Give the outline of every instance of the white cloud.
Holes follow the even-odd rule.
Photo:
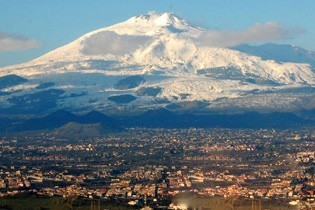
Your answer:
[[[104,54],[120,55],[133,52],[134,51],[140,47],[148,43],[148,41],[152,39],[151,38],[147,36],[120,35],[112,31],[105,31],[94,34],[90,37],[86,40],[85,40],[83,44],[84,44],[83,52],[86,54],[91,55],[106,55]]]
[[[197,42],[201,45],[205,45],[215,47],[230,47],[245,43],[265,42],[272,41],[281,40],[291,38],[295,34],[301,32],[296,30],[290,30],[275,22],[269,22],[264,24],[260,23],[257,23],[249,28],[242,31],[233,31],[225,30],[221,31],[211,30],[206,31],[198,38]]]
[[[17,51],[29,49],[33,48],[38,47],[40,46],[38,42],[36,40],[23,37],[24,36],[14,35],[8,34],[0,31],[0,52],[11,51]]]

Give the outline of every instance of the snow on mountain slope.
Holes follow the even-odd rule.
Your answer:
[[[64,108],[71,107],[76,109],[89,108],[104,110],[113,108],[128,110],[138,108],[149,108],[169,105],[169,104],[198,101],[206,101],[211,104],[212,108],[223,106],[217,102],[224,100],[225,105],[230,103],[227,99],[239,99],[240,107],[260,108],[265,109],[276,107],[291,109],[299,108],[314,94],[315,76],[311,66],[306,63],[279,63],[273,60],[268,60],[232,49],[201,46],[198,39],[207,30],[191,26],[184,20],[170,13],[159,14],[153,13],[152,14],[133,17],[124,22],[91,32],[64,46],[50,52],[30,62],[0,69],[0,76],[15,74],[26,78],[29,82],[19,86],[19,91],[9,91],[15,88],[3,90],[0,95],[2,107],[17,107],[23,105],[31,104],[30,98],[37,102],[42,100],[37,99],[43,90],[31,87],[47,83],[55,84],[44,90],[56,98],[49,105],[53,108]],[[266,95],[270,95],[268,104],[263,101],[252,103],[250,98],[259,95]],[[289,96],[284,90],[299,89],[297,94]],[[115,88],[115,84],[127,82],[119,89]],[[131,77],[136,74],[140,77]],[[61,92],[50,90],[63,90]]]

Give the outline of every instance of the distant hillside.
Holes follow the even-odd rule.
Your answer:
[[[27,79],[25,79],[19,76],[12,74],[10,75],[8,75],[0,77],[0,90],[6,88],[14,86],[19,85],[27,81]]]
[[[290,113],[282,113],[278,112],[263,114],[256,112],[251,112],[240,114],[212,114],[204,115],[182,114],[176,114],[166,109],[159,109],[157,110],[152,110],[137,116],[125,117],[121,120],[125,122],[125,125],[129,126],[138,127],[149,127],[172,128],[187,128],[192,127],[215,128],[251,128],[255,129],[264,128],[298,128],[306,126],[315,126],[315,122],[311,120],[307,120],[297,116],[297,115]]]
[[[218,128],[255,129],[268,128],[285,129],[292,128],[315,127],[314,110],[307,110],[301,111],[298,115],[291,113],[281,112],[265,113],[251,112],[236,114],[195,114],[174,112],[164,108],[147,111],[139,115],[121,116],[115,116],[109,117],[99,112],[93,111],[83,115],[76,115],[66,111],[60,110],[43,117],[23,120],[19,119],[0,118],[0,131],[11,132],[38,131],[47,131],[59,136],[73,136],[92,137],[99,136],[111,132],[119,132],[128,127],[161,128],[189,128],[193,127],[200,128]]]
[[[66,138],[83,138],[100,137],[112,132],[114,131],[110,128],[105,128],[101,123],[91,124],[81,124],[73,122],[70,122],[65,125],[61,127],[54,130],[55,131],[50,132],[50,135]]]
[[[34,118],[26,120],[16,127],[16,130],[20,131],[37,130],[50,130],[62,127],[69,124],[70,123],[75,123],[84,125],[85,124],[99,124],[108,130],[113,131],[120,131],[121,128],[117,121],[99,112],[93,111],[88,113],[84,115],[75,115],[69,112],[63,110],[59,110],[46,116],[38,118]]]

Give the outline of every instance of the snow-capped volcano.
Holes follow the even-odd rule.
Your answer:
[[[55,50],[39,58],[34,60],[34,62],[44,62],[55,60],[58,62],[63,61],[73,61],[73,59],[84,59],[94,57],[106,59],[126,59],[126,56],[131,56],[141,59],[139,53],[145,49],[150,50],[169,41],[181,40],[186,42],[193,38],[200,36],[202,29],[195,28],[188,25],[185,20],[181,19],[174,15],[169,13],[165,13],[161,15],[156,14],[144,15],[133,17],[126,21],[109,27],[104,28],[88,33],[71,43]],[[177,46],[173,46],[174,51]],[[186,49],[192,51],[194,49]]]
[[[54,98],[48,109],[67,108],[78,110],[91,108],[102,110],[110,109],[127,110],[144,109],[165,106],[176,109],[184,109],[197,106],[206,109],[239,108],[243,109],[297,109],[306,105],[312,96],[315,83],[315,74],[310,64],[288,62],[282,63],[241,52],[235,49],[221,48],[203,45],[199,38],[208,30],[191,26],[184,20],[171,13],[157,14],[152,14],[133,17],[124,22],[88,33],[72,42],[48,53],[32,61],[19,65],[5,67],[0,70],[0,75],[4,76],[13,74],[28,80],[20,84],[8,85],[1,89],[1,105],[8,110],[29,104],[31,110],[39,101],[46,102],[40,98],[43,91],[45,95],[53,94]]]

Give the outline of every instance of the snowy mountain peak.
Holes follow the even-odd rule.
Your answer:
[[[117,24],[100,30],[109,30],[121,35],[140,35],[155,36],[159,36],[167,34],[172,34],[185,33],[186,35],[190,34],[190,36],[198,36],[204,29],[194,27],[189,25],[185,20],[171,13],[165,13],[161,14],[155,13],[148,13],[150,14],[137,16],[131,18],[126,21]]]
[[[183,21],[178,19],[176,16],[169,13],[165,13],[163,14],[155,20],[155,23],[159,25],[175,25],[182,22],[183,23],[185,22]]]
[[[171,26],[169,25],[177,26],[181,25],[183,26],[187,25],[187,22],[183,19],[182,19],[171,13],[164,13],[160,14],[156,13],[149,13],[151,14],[136,16],[131,18],[126,22],[131,23],[142,23],[160,26]]]

